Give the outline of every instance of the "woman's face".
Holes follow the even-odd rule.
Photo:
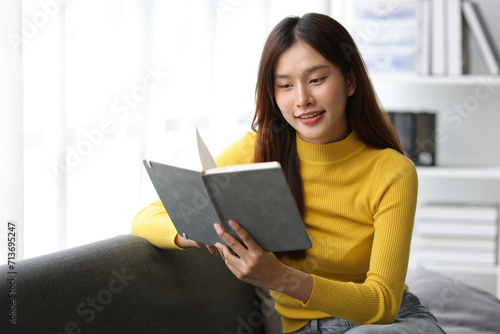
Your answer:
[[[310,46],[304,42],[299,41],[281,54],[276,63],[274,77],[275,98],[278,106],[287,122],[297,131],[300,138],[305,141],[316,144],[324,144],[342,140],[348,136],[349,130],[345,113],[347,98],[355,92],[355,82],[348,83],[339,69]]]

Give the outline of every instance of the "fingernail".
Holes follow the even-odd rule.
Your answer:
[[[216,223],[214,225],[215,230],[218,232],[222,231],[222,228],[220,224]]]
[[[235,221],[231,219],[231,220],[228,221],[228,224],[232,227],[234,227],[236,223]]]

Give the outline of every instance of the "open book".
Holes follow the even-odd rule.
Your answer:
[[[223,228],[239,240],[238,236],[227,224],[229,219],[235,220],[246,230],[265,251],[272,252],[307,249],[313,246],[279,163],[269,162],[217,167],[197,131],[198,141],[198,149],[204,172],[194,171],[146,160],[144,164],[158,194],[179,235],[205,244],[213,245],[217,242],[223,242],[216,233],[213,224],[220,223]]]

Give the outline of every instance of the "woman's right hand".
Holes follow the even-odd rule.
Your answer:
[[[175,238],[175,242],[179,247],[184,248],[191,248],[208,249],[209,252],[213,255],[217,255],[218,251],[216,247],[191,240],[183,238],[183,237],[178,234]]]

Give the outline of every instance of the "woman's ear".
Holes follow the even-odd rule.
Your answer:
[[[356,81],[355,76],[351,68],[347,76],[347,83],[348,87],[347,92],[348,90],[348,94],[347,96],[349,97],[353,95],[356,89]]]

